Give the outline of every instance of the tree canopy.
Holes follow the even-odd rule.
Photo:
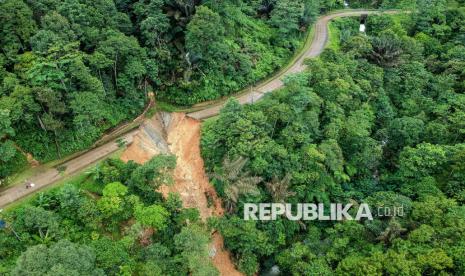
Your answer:
[[[240,167],[241,174],[260,179],[235,197],[234,212],[218,221],[217,226],[235,257],[237,265],[247,276],[279,270],[284,275],[412,275],[443,274],[460,275],[464,273],[464,202],[463,153],[465,140],[459,122],[464,109],[462,72],[450,68],[451,64],[459,61],[456,50],[463,45],[465,9],[444,2],[418,1],[418,12],[388,16],[368,16],[366,35],[358,32],[359,21],[354,18],[339,19],[332,23],[340,36],[338,47],[327,49],[319,58],[307,60],[308,69],[303,73],[289,77],[284,81],[285,87],[266,96],[258,104],[242,106],[232,100],[227,103],[218,117],[204,123],[202,131],[202,155],[217,190],[227,204],[230,196],[222,190],[229,185],[227,178],[216,172],[230,171],[230,160],[249,160]],[[261,202],[370,204],[375,214],[374,220],[334,222],[292,221],[282,218],[272,221],[243,221],[243,204]],[[393,210],[402,206],[404,214],[386,216],[377,212],[379,206]]]

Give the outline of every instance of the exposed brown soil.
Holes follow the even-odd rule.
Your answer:
[[[36,167],[40,165],[40,162],[36,160],[35,159],[32,154],[25,151],[18,145],[15,142],[14,147],[25,156],[28,163],[31,167]]]
[[[212,261],[215,267],[220,271],[220,275],[229,276],[242,276],[243,274],[238,271],[235,267],[231,260],[230,252],[224,248],[224,244],[223,237],[218,233],[214,233],[212,237],[212,246],[216,252],[215,256],[213,257]]]
[[[150,228],[143,229],[145,230],[140,234],[139,241],[140,245],[145,246],[146,246],[150,245],[152,241],[151,240],[151,236],[155,233],[154,229],[150,227]]]
[[[40,165],[40,162],[35,159],[32,155],[31,153],[27,153],[26,155],[27,161],[30,165],[32,167],[36,167]]]
[[[173,174],[174,180],[174,185],[168,186],[162,186],[159,191],[166,197],[170,192],[179,194],[183,202],[184,207],[189,208],[197,208],[203,221],[212,216],[221,216],[224,212],[221,202],[214,189],[211,185],[205,172],[203,160],[200,153],[200,130],[201,126],[200,122],[181,113],[160,113],[143,123],[138,134],[134,138],[133,142],[126,150],[120,158],[124,161],[133,160],[139,163],[143,163],[149,160],[155,155],[163,153],[169,153],[174,154],[177,158],[177,164]],[[228,276],[233,275],[243,275],[237,271],[233,263],[229,252],[224,249],[222,237],[216,232],[212,237],[211,252],[213,252],[212,261],[216,268],[220,271],[220,275]]]
[[[169,153],[168,144],[167,146],[165,127],[163,123],[163,120],[160,114],[158,114],[149,119],[145,120],[144,122],[140,127],[138,133],[134,136],[133,141],[123,153],[120,158],[125,162],[132,160],[140,164],[142,164],[146,162],[156,155]]]
[[[173,113],[169,124],[167,127],[167,139],[170,152],[177,157],[177,165],[174,171],[174,175],[175,185],[162,187],[161,191],[165,196],[170,192],[179,193],[183,201],[185,207],[194,207],[198,209],[203,220],[213,215],[217,216],[223,214],[222,206],[213,188],[210,184],[204,169],[204,163],[200,153],[200,122],[194,119],[187,117],[181,113]],[[207,193],[211,198],[212,206],[208,206]]]

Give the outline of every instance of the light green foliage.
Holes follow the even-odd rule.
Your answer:
[[[196,7],[196,12],[186,27],[186,35],[185,52],[182,52],[181,60],[176,61],[180,70],[176,72],[176,80],[172,78],[172,69],[170,76],[171,87],[161,97],[179,104],[188,105],[202,101],[214,99],[240,90],[246,86],[264,78],[284,64],[299,45],[297,39],[304,37],[302,28],[314,20],[318,10],[319,3],[314,1],[284,1],[267,1],[260,4],[247,1],[230,2],[214,1],[209,1],[204,5]]]
[[[148,227],[152,227],[156,229],[163,230],[166,226],[166,220],[169,215],[168,211],[163,207],[159,205],[152,205],[147,207],[141,206],[136,206],[134,214],[136,220],[144,226]]]
[[[176,247],[181,253],[181,255],[187,263],[189,274],[199,276],[214,276],[219,275],[218,269],[214,268],[208,260],[209,256],[209,238],[207,232],[198,225],[193,224],[189,226],[182,228],[181,232],[174,237],[174,242]]]
[[[442,164],[446,161],[446,154],[443,148],[440,146],[432,145],[427,143],[418,145],[416,149],[410,148],[405,148],[401,154],[399,162],[401,167],[401,173],[407,177],[420,177],[433,174],[440,169]]]
[[[144,105],[145,97],[139,86],[148,71],[145,67],[146,53],[135,38],[127,36],[126,22],[131,25],[128,16],[118,12],[112,1],[89,2],[85,1],[25,1],[20,1],[3,1],[0,5],[2,21],[0,47],[3,51],[0,58],[0,110],[10,110],[10,122],[17,136],[9,138],[20,147],[33,155],[37,160],[46,161],[72,153],[90,146],[105,130],[138,113]],[[5,156],[11,159],[2,170],[1,175],[12,171],[21,161],[21,155],[12,156],[12,151],[5,151]]]
[[[153,158],[142,165],[137,164],[132,161],[125,163],[123,161],[116,159],[110,159],[106,160],[91,170],[92,178],[100,185],[112,182],[120,182],[125,184],[131,193],[138,195],[143,202],[150,204],[162,197],[156,190],[162,185],[170,185],[172,182],[171,171],[175,168],[176,162],[176,157],[169,155],[158,155]]]
[[[464,1],[359,0],[350,2],[351,7],[416,7],[411,13],[391,16],[368,16],[366,36],[358,33],[359,18],[337,19],[339,47],[328,49],[318,58],[309,60],[307,72],[284,79],[285,87],[254,105],[241,106],[233,100],[228,102],[218,118],[203,124],[201,145],[207,171],[217,174],[213,182],[229,212],[225,217],[212,220],[212,226],[220,232],[239,270],[248,275],[265,274],[277,266],[283,275],[465,275],[465,183],[465,110]],[[147,91],[156,90],[158,98],[179,104],[188,105],[230,94],[265,77],[281,66],[299,46],[305,30],[319,12],[343,7],[343,0],[300,1],[280,0],[267,1],[112,0],[3,0],[0,4],[0,179],[13,172],[25,163],[22,149],[41,161],[50,160],[88,147],[106,130],[138,115],[147,100]],[[143,165],[109,159],[93,169],[82,188],[93,187],[85,192],[73,186],[39,194],[26,205],[2,214],[7,224],[0,232],[0,274],[35,275],[217,275],[218,271],[210,263],[209,232],[201,223],[198,210],[183,209],[179,198],[172,196],[165,200],[156,190],[163,184],[170,184],[175,157],[159,156]],[[271,200],[293,202],[370,204],[376,207],[403,207],[404,216],[378,216],[372,221],[313,222],[279,219],[267,222],[243,221],[243,202],[266,202]]]
[[[89,147],[106,131],[139,115],[148,99],[148,92],[155,90],[158,97],[175,104],[188,105],[230,94],[264,78],[283,65],[299,45],[305,27],[315,19],[320,7],[327,5],[316,1],[283,1],[264,3],[245,1],[208,1],[118,0],[101,0],[97,1],[77,0],[62,1],[52,0],[8,0],[0,3],[2,23],[0,36],[0,110],[10,112],[8,121],[15,134],[9,136],[7,141],[2,137],[0,179],[25,166],[25,156],[14,151],[13,144],[42,162],[64,157]]]
[[[40,194],[18,207],[2,213],[2,219],[6,220],[6,227],[0,230],[0,272],[15,275],[187,275],[218,275],[218,270],[211,264],[209,229],[202,223],[197,209],[184,209],[178,195],[170,195],[166,200],[155,192],[153,187],[155,183],[164,184],[175,164],[175,158],[171,156],[158,156],[143,165],[139,165],[132,162],[125,163],[119,160],[107,160],[92,170],[91,175],[84,175],[81,180]],[[145,203],[137,195],[144,196],[144,191],[131,188],[135,170],[139,172],[138,185],[150,187],[146,191],[152,191],[152,195],[145,195]],[[96,181],[95,187],[103,186],[99,195],[80,182]]]
[[[118,182],[107,184],[103,190],[103,197],[98,200],[97,206],[104,218],[116,220],[116,217],[120,215],[125,211],[126,205],[126,199],[125,197],[128,191],[127,187]],[[115,221],[111,222],[115,224]]]
[[[206,7],[201,6],[196,11],[195,15],[187,27],[186,44],[186,48],[191,55],[203,57],[218,57],[218,55],[213,51],[221,49],[221,42],[223,38],[225,30],[222,26],[220,17],[218,14]]]

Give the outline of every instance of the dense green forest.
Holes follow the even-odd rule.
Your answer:
[[[0,179],[26,165],[25,153],[31,153],[36,160],[44,162],[59,158],[89,147],[105,131],[137,116],[147,102],[147,91],[155,91],[159,101],[185,106],[233,93],[268,76],[285,64],[303,43],[308,25],[321,13],[344,7],[341,0],[230,0],[226,1],[208,0],[22,0],[2,0],[0,4],[0,129]],[[385,2],[353,1],[354,6],[390,7],[406,1],[390,0]]]
[[[31,153],[38,161],[49,161],[88,147],[106,130],[139,114],[147,100],[147,92],[154,89],[159,99],[176,104],[187,105],[216,98],[238,90],[268,75],[286,62],[303,41],[306,27],[321,10],[340,7],[342,3],[330,2],[281,0],[263,1],[126,0],[23,0],[2,0],[0,4],[0,129],[0,179],[25,165],[24,153]]]
[[[352,7],[384,8],[399,7],[411,9],[411,13],[367,17],[367,34],[359,34],[359,18],[337,19],[332,24],[338,36],[319,58],[308,60],[306,72],[286,77],[284,89],[273,92],[254,105],[241,106],[234,100],[229,101],[218,117],[203,122],[201,144],[205,166],[226,210],[226,215],[202,223],[198,210],[183,208],[179,196],[174,194],[164,198],[157,190],[161,185],[173,183],[174,156],[158,155],[143,165],[112,159],[105,160],[67,184],[39,194],[0,214],[6,223],[0,231],[0,275],[219,275],[209,256],[211,231],[219,230],[238,269],[247,275],[266,275],[279,270],[282,275],[465,275],[465,0],[358,0],[349,2]],[[0,0],[0,180],[27,165],[23,153],[30,153],[40,161],[52,160],[88,147],[107,130],[138,115],[147,103],[147,92],[155,90],[157,100],[183,106],[214,99],[235,92],[268,76],[286,63],[303,43],[310,25],[318,15],[344,7],[341,0]],[[332,202],[403,208],[405,215],[378,217],[371,221],[291,221],[281,217],[274,221],[244,221],[243,204],[247,202],[327,203]]]
[[[210,236],[206,226],[200,222],[198,210],[194,209],[184,209],[178,195],[172,193],[166,200],[155,190],[161,185],[172,181],[170,174],[176,162],[173,156],[157,156],[142,166],[131,162],[126,164],[119,160],[110,159],[100,164],[76,184],[71,183],[48,192],[42,193],[31,201],[9,212],[4,217],[8,224],[7,228],[0,231],[0,275],[19,275],[83,275],[189,275],[217,275],[217,270],[212,265],[208,256]]]
[[[240,269],[248,275],[279,269],[283,275],[465,275],[465,267],[465,5],[464,1],[418,1],[418,11],[408,14],[392,16],[368,16],[366,35],[358,32],[358,18],[340,19],[333,23],[340,31],[339,50],[327,49],[320,58],[309,60],[307,72],[286,78],[286,87],[269,95],[257,104],[242,106],[231,99],[218,118],[204,123],[202,138],[203,156],[208,169],[215,174],[214,183],[230,213],[214,223],[220,230]],[[360,222],[291,221],[283,218],[273,221],[243,221],[243,202],[336,203],[367,203],[371,206],[404,207],[405,214],[401,216],[382,217]]]

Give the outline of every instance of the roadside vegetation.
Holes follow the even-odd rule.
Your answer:
[[[148,102],[148,93],[154,91],[161,107],[171,110],[218,98],[238,91],[261,80],[286,65],[297,49],[302,47],[310,25],[319,14],[344,7],[342,1],[328,0],[199,1],[175,0],[65,0],[5,0],[0,2],[0,50],[0,178],[6,183],[5,177],[28,166],[27,155],[42,163],[62,158],[90,147],[104,132],[136,117]],[[406,1],[375,2],[375,7],[392,7]],[[354,7],[371,5],[362,1],[352,1]]]
[[[174,194],[165,199],[155,190],[161,185],[172,183],[171,174],[176,162],[173,156],[157,156],[142,166],[132,162],[124,163],[117,159],[109,159],[92,168],[89,172],[73,179],[60,187],[39,194],[25,202],[10,209],[2,216],[7,228],[0,230],[0,274],[5,275],[217,275],[217,270],[212,265],[208,256],[210,239],[208,229],[200,220],[198,210],[182,208],[181,198]]]
[[[6,0],[0,2],[0,103],[0,178],[4,184],[6,176],[28,165],[25,154],[29,154],[40,163],[62,158],[89,147],[106,131],[137,116],[148,102],[148,93],[154,90],[158,101],[164,101],[163,106],[179,105],[186,106],[232,93],[267,76],[286,63],[305,38],[307,27],[320,12],[342,7],[331,2],[303,0],[243,1],[109,0],[91,1],[87,0]]]
[[[0,275],[185,275],[202,276],[219,275],[211,261],[210,237],[213,231],[219,231],[238,269],[246,275],[262,275],[279,270],[282,275],[465,275],[465,0],[355,0],[349,2],[352,8],[410,8],[412,13],[368,17],[366,34],[359,34],[359,18],[338,19],[331,24],[332,43],[319,58],[308,60],[307,71],[287,77],[283,89],[270,94],[254,105],[241,106],[231,99],[218,117],[204,121],[201,141],[203,162],[224,205],[225,215],[202,222],[198,210],[183,207],[179,194],[171,194],[165,198],[157,191],[161,185],[170,185],[177,158],[160,154],[143,165],[112,159],[104,160],[87,173],[27,199],[0,213]],[[55,160],[91,146],[104,132],[136,117],[147,104],[149,92],[154,91],[160,107],[173,110],[230,94],[262,79],[286,64],[303,42],[309,26],[319,14],[343,8],[344,1],[334,0],[204,0],[2,0],[0,7],[0,187],[6,177],[28,165],[25,154],[29,153],[40,162]],[[374,221],[291,221],[281,217],[274,221],[245,221],[242,216],[244,202],[347,203],[394,208],[403,207],[403,216],[376,216]]]
[[[214,175],[213,182],[228,208],[228,215],[215,222],[239,268],[248,275],[278,270],[285,275],[465,275],[465,169],[465,95],[464,76],[465,60],[465,1],[418,1],[417,11],[410,14],[368,17],[366,34],[359,34],[359,21],[355,18],[339,19],[332,24],[338,31],[339,46],[327,49],[319,58],[308,60],[308,71],[287,78],[284,88],[269,95],[263,100],[253,105],[241,106],[231,99],[216,120],[207,120],[202,129],[202,152],[207,169]],[[291,221],[283,218],[273,221],[243,221],[243,206],[244,202],[337,203],[367,203],[371,206],[395,207],[404,206],[404,216],[378,216],[372,221],[355,222]]]

